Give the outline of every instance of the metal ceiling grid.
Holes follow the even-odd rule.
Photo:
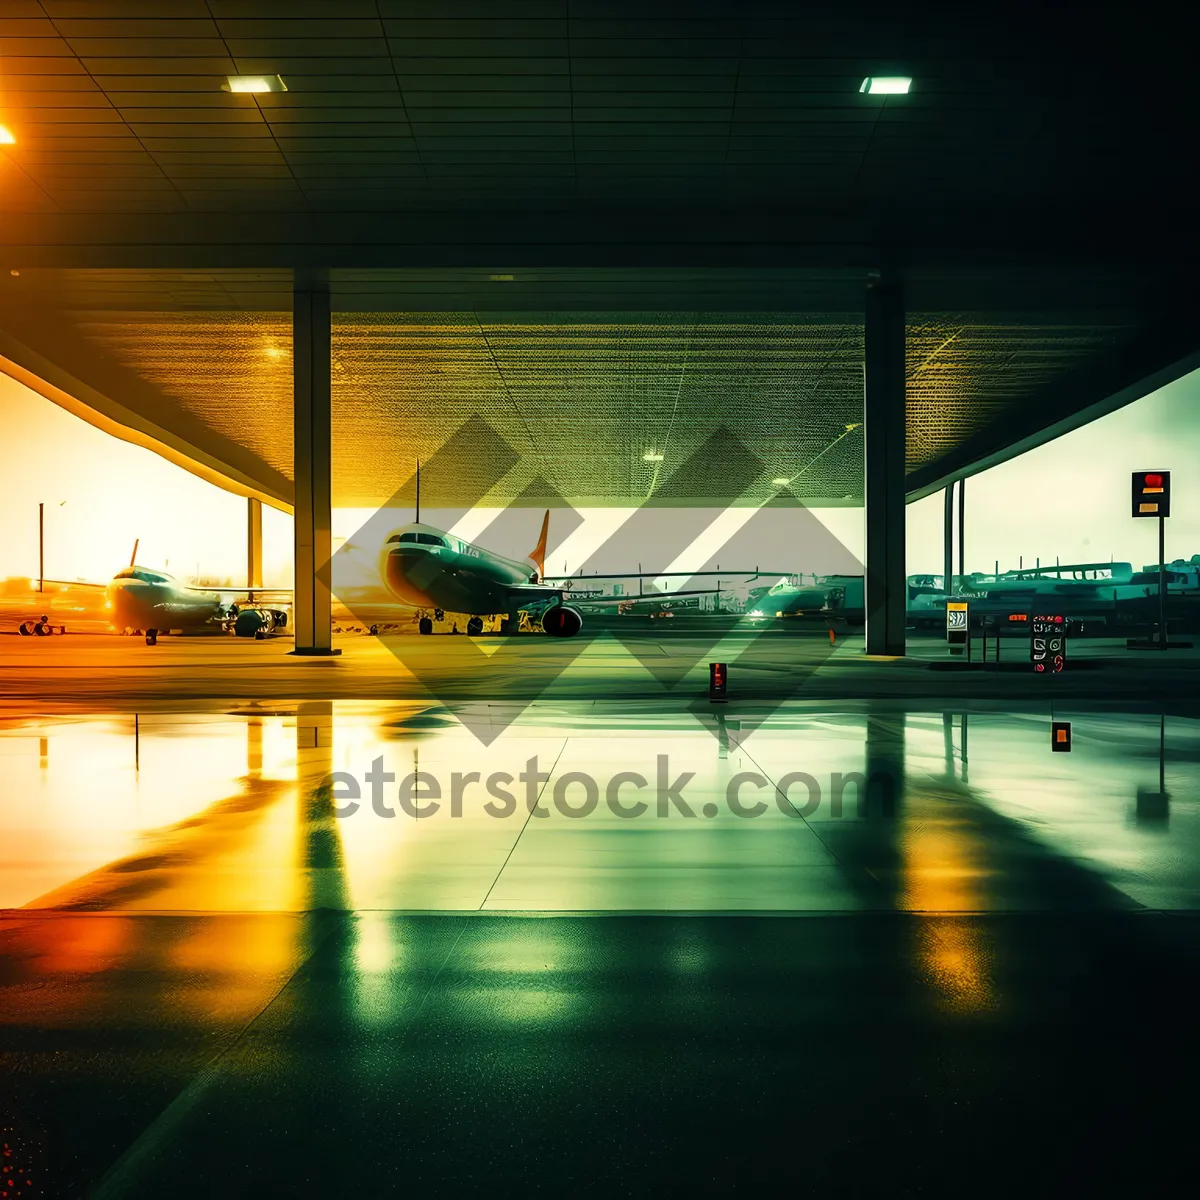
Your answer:
[[[1079,168],[1086,160],[1091,187],[1125,186],[1136,172],[1170,170],[1177,118],[1134,88],[1108,88],[1113,63],[1130,72],[1129,30],[1104,42],[1099,22],[1085,54],[1078,22],[1048,9],[1040,13],[1036,40],[1001,12],[962,12],[933,29],[892,6],[817,13],[779,2],[664,4],[539,0],[486,4],[457,0],[172,0],[6,0],[0,10],[0,109],[18,141],[0,152],[0,204],[12,212],[343,211],[492,206],[505,202],[798,200],[914,207],[985,195],[993,206],[1031,195],[1074,199]],[[901,104],[859,94],[859,82],[883,62],[901,63],[919,82]],[[229,74],[282,74],[287,92],[230,95],[219,86]],[[1122,144],[1122,155],[1095,154],[1101,130]],[[1079,108],[1086,107],[1095,130],[1080,128]],[[1061,55],[1075,50],[1068,78]]]
[[[1009,411],[1015,410],[1048,384],[1102,352],[1132,338],[1139,328],[1132,319],[1110,314],[1069,322],[1060,316],[960,314],[910,313],[907,335],[907,465],[909,470],[933,461]]]

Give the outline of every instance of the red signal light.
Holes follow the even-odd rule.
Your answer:
[[[1147,473],[1144,477],[1144,485],[1150,487],[1161,487],[1163,484],[1163,478],[1161,474],[1157,473]]]

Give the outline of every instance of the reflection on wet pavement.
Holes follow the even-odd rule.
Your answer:
[[[916,712],[878,706],[845,711],[781,710],[759,726],[728,710],[706,721],[632,706],[613,716],[586,704],[535,705],[488,746],[443,711],[411,703],[311,701],[204,711],[48,718],[10,713],[0,729],[0,907],[81,911],[258,912],[336,910],[964,912],[1196,908],[1200,901],[1199,724],[1179,716],[1058,713],[1074,722],[1071,754],[1050,753],[1049,714],[1028,712]]]
[[[790,1188],[817,1194],[959,1194],[985,1161],[991,1191],[1084,1191],[1141,1179],[1165,1186],[1190,1172],[1190,1106],[1179,1096],[1179,1067],[1197,1050],[1190,1024],[1163,1015],[1191,1011],[1197,954],[1199,726],[1186,717],[1056,712],[1073,723],[1073,752],[1051,753],[1048,712],[908,710],[888,705],[783,708],[761,726],[732,704],[698,719],[649,706],[536,705],[486,746],[446,710],[413,703],[307,701],[54,718],[8,710],[0,732],[0,1139],[33,1194],[116,1197],[384,1194],[394,1189],[499,1196],[577,1190],[624,1195]]]

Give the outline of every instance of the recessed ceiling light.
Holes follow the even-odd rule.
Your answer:
[[[784,486],[790,483],[790,478],[784,477],[772,479],[772,485],[778,487]]]
[[[910,77],[865,77],[860,88],[860,93],[890,95],[901,95],[909,93],[912,81]]]
[[[288,90],[286,85],[279,75],[268,75],[266,76],[228,76],[226,84],[222,85],[225,90],[235,93],[249,93],[253,94],[273,92],[283,92]]]
[[[654,450],[648,450],[642,455],[643,461],[650,462],[660,462],[664,460],[664,455],[661,453]]]
[[[15,145],[16,141],[15,137],[7,127],[0,125],[0,145]]]

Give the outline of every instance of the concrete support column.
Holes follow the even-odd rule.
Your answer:
[[[966,476],[958,481],[958,527],[957,531],[958,545],[958,574],[964,578],[966,574],[965,565],[965,492]]]
[[[882,272],[868,279],[865,312],[865,488],[866,560],[865,567],[866,653],[903,656],[905,649],[906,573],[905,532],[905,344],[906,340],[904,295],[900,279]]]
[[[295,595],[293,615],[295,630],[295,655],[327,655],[339,653],[331,648],[331,624],[330,563],[332,553],[331,534],[331,310],[328,284],[296,279],[293,301],[294,437],[294,537]]]
[[[262,570],[262,501],[252,497],[247,499],[247,588],[256,589],[263,587]]]
[[[953,593],[954,558],[953,553],[953,513],[954,483],[948,483],[944,490],[944,555],[944,591],[948,595]]]

